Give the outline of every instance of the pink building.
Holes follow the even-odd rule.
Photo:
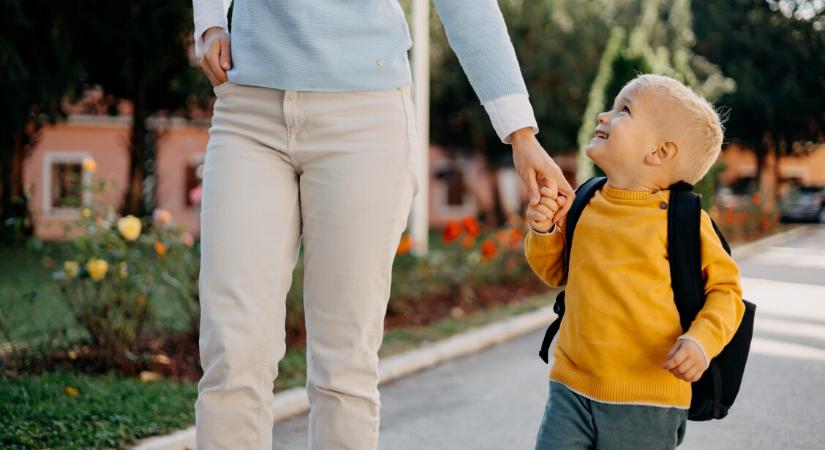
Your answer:
[[[122,116],[116,117],[96,115],[70,115],[67,121],[44,128],[36,147],[24,164],[24,185],[29,192],[36,236],[49,240],[62,239],[64,235],[63,225],[77,219],[82,207],[91,204],[92,198],[88,193],[78,199],[78,178],[85,184],[95,180],[106,180],[114,183],[99,198],[102,204],[120,207],[128,178],[129,160],[128,147],[130,118]],[[191,202],[189,192],[200,185],[200,170],[208,137],[207,124],[194,124],[179,119],[163,120],[149,124],[159,132],[157,155],[157,183],[156,190],[158,207],[169,211],[177,223],[184,224],[191,233],[197,234],[199,230],[198,207]],[[97,170],[93,173],[82,170],[83,158],[94,158]]]
[[[24,183],[30,195],[36,235],[42,239],[57,240],[65,238],[64,225],[78,218],[82,207],[93,202],[89,195],[77,200],[78,178],[87,183],[93,180],[107,180],[113,183],[99,198],[102,204],[119,208],[123,201],[128,175],[129,160],[128,147],[130,120],[127,116],[116,116],[73,114],[66,121],[43,129],[40,139],[24,166]],[[497,197],[506,214],[520,214],[525,195],[518,177],[512,167],[490,171],[481,157],[451,156],[439,146],[431,146],[429,162],[429,224],[438,228],[450,221],[493,211]],[[182,225],[196,237],[199,233],[199,210],[196,197],[201,179],[202,165],[208,138],[208,120],[190,122],[180,119],[150,121],[150,126],[158,131],[159,138],[156,162],[156,182],[155,191],[158,207],[169,211],[177,223]],[[575,173],[575,155],[555,158],[569,176]],[[97,169],[92,173],[83,170],[82,163],[85,158],[94,158]]]

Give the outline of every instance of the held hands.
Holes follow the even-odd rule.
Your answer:
[[[513,151],[514,165],[522,181],[528,192],[530,206],[538,206],[541,196],[540,187],[545,186],[548,190],[547,197],[554,200],[561,196],[566,197],[559,211],[551,217],[552,223],[561,225],[572,203],[574,196],[574,191],[565,178],[559,167],[541,146],[530,128],[524,128],[514,132],[510,135]]]
[[[228,32],[220,27],[212,27],[203,32],[204,48],[204,53],[199,62],[200,67],[214,87],[228,80],[226,73],[232,66],[230,47],[230,36]]]
[[[696,343],[688,339],[679,339],[669,353],[667,362],[664,364],[663,368],[669,371],[676,377],[685,381],[692,382],[698,381],[706,369],[706,363],[704,353]]]
[[[562,195],[552,198],[553,191],[547,187],[541,187],[539,191],[541,197],[536,205],[529,204],[527,208],[526,215],[527,220],[530,227],[537,232],[545,233],[551,230],[554,225],[554,217],[566,208],[563,207],[567,204],[567,198]]]

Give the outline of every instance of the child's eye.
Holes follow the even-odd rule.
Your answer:
[[[625,105],[622,110],[622,112],[626,112],[626,113],[630,114],[630,112],[629,107]]]

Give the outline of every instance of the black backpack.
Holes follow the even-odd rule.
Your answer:
[[[692,192],[693,186],[683,181],[670,186],[671,194],[668,210],[668,251],[673,291],[683,331],[687,331],[705,302],[704,285],[701,269],[700,223],[701,219],[701,195]],[[711,360],[709,366],[700,379],[692,384],[692,400],[687,419],[697,421],[725,418],[739,391],[751,343],[756,305],[744,300],[745,308],[744,317],[733,337],[721,353]],[[570,253],[576,225],[590,199],[608,180],[604,177],[596,177],[582,184],[576,191],[576,196],[566,219],[566,237],[563,255],[565,278],[568,270]],[[543,361],[547,364],[549,348],[553,338],[558,331],[565,309],[564,303],[565,291],[558,293],[553,310],[559,316],[546,331],[539,354]],[[730,255],[730,247],[714,222],[713,227],[726,252]]]

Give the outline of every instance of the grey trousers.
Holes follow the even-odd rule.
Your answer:
[[[673,449],[683,442],[686,426],[687,410],[675,408],[635,405],[618,405],[596,402],[578,394],[562,384],[551,381],[549,398],[537,437],[536,450],[570,450],[587,449],[610,450],[644,450]]]

